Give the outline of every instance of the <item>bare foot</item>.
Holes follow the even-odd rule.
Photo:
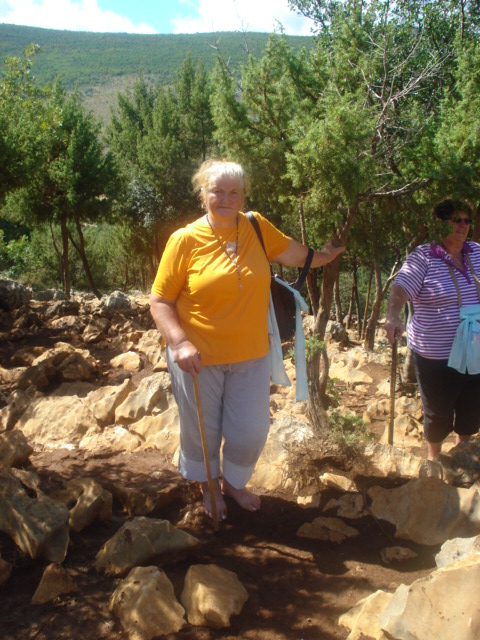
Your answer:
[[[248,511],[256,511],[260,509],[261,503],[259,496],[258,496],[246,488],[238,489],[234,487],[224,479],[223,482],[223,493],[232,498],[244,509]]]
[[[214,497],[218,520],[221,521],[227,519],[227,508],[223,497],[219,479],[215,478],[213,481]],[[211,497],[208,485],[208,482],[202,482],[201,485],[203,496],[203,504],[205,513],[210,517],[213,518],[213,510]]]

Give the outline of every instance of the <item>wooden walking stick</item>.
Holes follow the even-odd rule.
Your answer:
[[[397,336],[395,333],[394,338],[392,346],[391,369],[390,374],[390,411],[388,433],[388,444],[393,445],[394,424],[394,420],[395,416],[394,412],[395,406],[396,373],[397,367]]]
[[[198,383],[196,376],[193,376],[193,380],[196,403],[201,440],[205,466],[207,474],[207,481],[211,500],[214,528],[216,532],[219,530],[219,524],[216,503],[211,472],[209,456],[202,409]]]

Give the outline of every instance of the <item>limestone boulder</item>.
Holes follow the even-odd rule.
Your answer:
[[[324,507],[323,511],[326,512],[334,510],[337,517],[349,519],[358,519],[367,516],[368,512],[365,506],[363,495],[350,493],[342,495],[338,498],[332,498]]]
[[[196,626],[205,626],[218,629],[230,626],[230,619],[232,615],[239,615],[245,603],[248,599],[248,593],[234,572],[222,568],[215,565],[192,565],[187,572],[183,591],[181,597],[181,601],[186,611],[188,622]]]
[[[164,572],[155,566],[148,567],[137,567],[131,570],[127,577],[121,582],[111,597],[109,608],[119,620],[131,640],[151,640],[158,637],[176,633],[185,625],[184,610],[175,597],[173,586]]]
[[[453,487],[436,478],[419,478],[408,482],[401,486],[393,489],[386,489],[379,487],[371,487],[368,491],[368,495],[372,499],[371,510],[374,516],[392,523],[396,526],[396,537],[427,545],[441,544],[450,538],[471,536],[480,533],[480,494],[477,486],[466,489]]]
[[[123,576],[133,567],[154,561],[159,562],[167,558],[171,561],[173,557],[186,555],[200,544],[198,540],[184,531],[177,529],[167,520],[152,519],[144,517],[139,517],[125,523],[110,540],[106,542],[97,554],[95,565],[97,570],[103,571],[108,575]]]
[[[82,336],[83,339],[86,344],[91,344],[99,342],[105,339],[107,333],[110,326],[110,320],[107,318],[99,318],[97,317],[92,319],[87,325],[84,330]]]
[[[397,563],[403,562],[414,558],[418,556],[418,554],[412,550],[405,547],[395,546],[382,549],[380,553],[382,561],[386,564]]]
[[[52,380],[59,380],[68,382],[80,380],[88,380],[93,377],[97,370],[97,364],[87,351],[76,350],[73,346],[64,343],[60,343],[53,349],[46,351],[32,361],[32,365],[25,369],[17,381],[17,387],[20,389],[26,389],[30,386],[34,386],[39,389],[43,389],[49,385]]]
[[[33,559],[44,558],[51,562],[64,562],[69,542],[69,534],[68,527],[69,511],[65,505],[43,494],[39,489],[39,478],[32,473],[12,469],[0,471],[0,530],[9,535],[21,550]]]
[[[135,451],[140,448],[143,443],[142,439],[134,433],[131,433],[127,428],[120,425],[104,427],[102,430],[95,426],[89,429],[78,444],[79,449],[92,452],[101,450],[106,454],[113,455],[118,453]]]
[[[115,409],[124,402],[130,393],[136,389],[136,388],[130,377],[118,385],[111,385],[95,389],[88,394],[86,401],[95,417],[100,424],[105,425],[114,423],[115,419]]]
[[[51,494],[51,497],[65,504],[69,509],[70,514],[69,519],[69,525],[72,530],[79,532],[83,530],[98,518],[104,521],[109,521],[112,517],[112,494],[101,486],[93,478],[77,478],[68,482],[65,489]]]
[[[480,582],[480,555],[473,554],[437,570],[430,575],[415,581],[410,585],[400,585],[379,618],[381,628],[388,634],[397,640],[424,640],[428,638],[451,638],[457,640],[477,640],[480,636],[480,609],[478,605],[478,586]]]
[[[78,315],[80,308],[80,302],[73,300],[67,299],[65,300],[56,300],[47,304],[43,311],[43,315],[46,320],[52,320],[56,318],[75,315]]]
[[[343,476],[337,474],[327,473],[320,475],[320,482],[326,486],[336,488],[346,492],[357,491],[357,487],[355,482]]]
[[[43,301],[64,300],[68,300],[66,293],[60,290],[51,288],[51,289],[44,290],[33,292],[32,299],[36,301]]]
[[[69,446],[73,444],[78,444],[90,428],[99,426],[95,417],[89,406],[77,396],[51,396],[34,399],[19,419],[15,428],[21,430],[35,449],[51,450],[63,446]]]
[[[270,430],[266,444],[257,464],[250,482],[251,486],[257,487],[267,490],[273,490],[284,487],[289,478],[296,477],[298,469],[290,469],[291,459],[288,448],[295,444],[307,443],[312,437],[311,425],[293,415],[282,414],[272,420]]]
[[[4,560],[0,557],[0,586],[1,586],[7,581],[11,574],[13,567],[11,563]]]
[[[441,479],[445,475],[441,464],[435,461],[429,461],[417,454],[407,449],[394,445],[390,445],[383,443],[370,443],[365,446],[364,452],[365,460],[368,466],[369,475],[380,477],[410,479],[420,477]]]
[[[139,371],[143,368],[143,364],[139,354],[134,351],[128,351],[121,354],[110,360],[110,365],[115,368],[122,368],[126,371],[134,372]]]
[[[32,290],[22,284],[8,278],[0,277],[0,309],[11,311],[15,309],[18,309],[28,304],[32,297]]]
[[[45,347],[37,346],[31,346],[18,349],[9,361],[9,366],[14,367],[26,367],[30,366],[34,363],[35,359],[42,355],[47,349]]]
[[[468,538],[456,538],[448,540],[443,544],[439,553],[435,557],[437,568],[441,568],[447,566],[447,565],[473,553],[480,554],[480,535]]]
[[[56,600],[59,596],[64,595],[78,591],[78,587],[66,569],[60,563],[52,563],[45,568],[40,582],[31,600],[31,604],[42,604]]]
[[[379,615],[387,606],[392,598],[392,594],[379,590],[369,596],[360,600],[354,607],[347,612],[341,615],[339,619],[339,624],[351,630],[346,640],[361,640],[368,638],[375,640],[388,640],[388,637],[380,627]]]
[[[10,431],[0,435],[0,468],[4,468],[20,466],[26,463],[33,452],[33,449],[28,442],[24,434],[20,431]]]
[[[169,457],[173,456],[179,447],[180,441],[180,425],[177,406],[175,404],[165,411],[157,415],[145,416],[139,421],[129,425],[129,431],[142,437],[143,443],[140,448],[145,449],[154,448],[160,453]]]
[[[169,395],[171,388],[170,376],[164,372],[159,372],[150,376],[143,378],[135,391],[131,392],[123,403],[116,408],[115,413],[115,419],[116,423],[125,425],[139,420],[146,415],[151,414],[154,409],[161,411],[169,408]]]
[[[345,524],[341,518],[319,517],[314,519],[311,523],[304,523],[297,532],[297,536],[301,537],[314,539],[336,543],[340,543],[347,539],[357,537],[359,534],[358,530]]]
[[[118,311],[125,311],[131,309],[133,305],[129,296],[119,290],[115,290],[110,294],[102,296],[102,297],[99,303],[99,309],[101,313],[110,317]]]
[[[155,329],[144,332],[136,345],[136,350],[145,354],[149,362],[156,367],[161,362],[163,363],[166,369],[166,364],[163,353],[163,344],[161,334]]]

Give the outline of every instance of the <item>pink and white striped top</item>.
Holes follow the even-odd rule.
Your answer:
[[[408,294],[414,308],[414,313],[408,326],[407,331],[409,346],[423,357],[434,359],[448,359],[455,334],[459,324],[459,307],[456,289],[447,265],[447,261],[454,267],[462,299],[462,305],[480,304],[476,286],[465,256],[468,253],[476,274],[480,277],[480,244],[469,241],[463,245],[465,272],[460,271],[451,261],[443,247],[434,243],[419,246],[410,254],[394,280],[394,284],[400,285]]]

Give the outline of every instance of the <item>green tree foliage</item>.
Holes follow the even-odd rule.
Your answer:
[[[32,45],[27,47],[22,57],[14,57],[5,59],[5,69],[0,76],[0,202],[10,190],[24,185],[37,167],[41,157],[46,128],[44,101],[47,92],[35,87],[31,73],[32,61],[37,49]]]
[[[71,244],[81,259],[91,289],[99,296],[88,262],[83,231],[83,225],[94,224],[108,215],[115,190],[115,174],[112,159],[103,149],[100,142],[100,127],[91,114],[87,114],[76,92],[67,97],[61,84],[56,84],[46,105],[49,114],[48,129],[44,141],[42,162],[39,169],[32,173],[28,182],[22,191],[18,209],[32,225],[48,223],[52,230],[52,237],[61,260],[63,288],[70,295],[70,273],[69,254]],[[53,231],[55,224],[60,228],[60,238],[57,245]]]
[[[143,77],[138,78],[131,94],[120,95],[117,108],[107,129],[107,139],[121,169],[124,188],[124,194],[117,208],[118,217],[131,228],[126,237],[130,239],[132,251],[140,251],[150,266],[150,278],[154,276],[166,240],[171,231],[198,213],[199,204],[193,192],[191,178],[195,168],[212,152],[212,136],[213,126],[209,103],[210,83],[202,63],[194,65],[191,56],[187,55],[172,86],[151,88]]]
[[[465,95],[464,107],[467,122],[473,123],[476,103],[467,87],[459,92],[458,61],[469,67],[473,94],[478,91],[472,73],[476,57],[459,58],[459,52],[478,30],[473,2],[419,2],[301,0],[290,4],[313,19],[317,36],[316,49],[305,52],[291,51],[281,38],[272,38],[262,58],[243,67],[238,83],[225,64],[217,69],[213,103],[217,138],[226,151],[253,168],[254,196],[260,196],[263,188],[268,193],[262,200],[275,210],[301,200],[310,242],[321,243],[334,230],[337,242],[357,246],[355,253],[375,262],[376,297],[370,326],[375,326],[385,288],[381,275],[389,255],[399,252],[424,233],[431,203],[447,185],[446,175],[452,175],[448,184],[460,182],[468,164],[452,152],[442,154],[437,132],[445,125],[444,144],[455,135],[461,138],[461,131],[452,125],[460,96]],[[320,305],[314,328],[323,339],[338,271],[338,262],[325,267]],[[311,367],[311,405],[320,404],[324,386],[316,389],[321,353]],[[475,167],[470,162],[470,183]]]

